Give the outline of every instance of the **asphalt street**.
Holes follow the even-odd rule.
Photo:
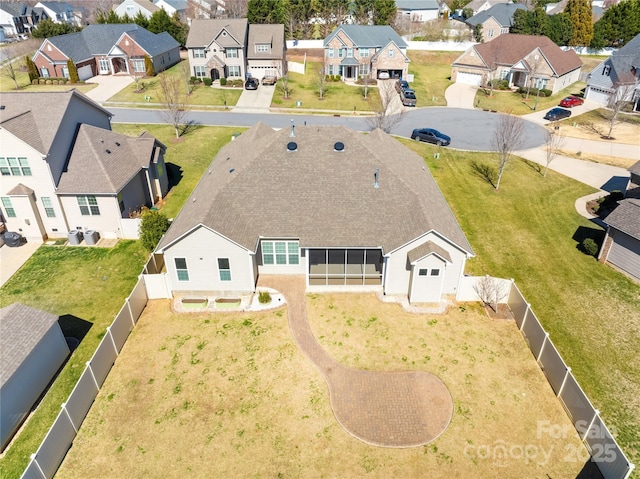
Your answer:
[[[476,110],[445,107],[432,107],[407,111],[391,133],[408,138],[414,128],[435,128],[452,137],[451,147],[462,150],[491,151],[491,138],[500,114]],[[337,125],[346,126],[359,131],[370,131],[372,127],[365,117],[354,115],[313,115],[278,113],[253,113],[233,112],[189,111],[185,120],[201,125],[249,127],[261,121],[274,129],[288,127],[293,119],[295,124],[322,125]],[[138,123],[142,124],[165,123],[159,110],[113,108],[106,106],[114,115],[112,123]],[[545,128],[524,119],[525,123],[524,142],[520,149],[528,149],[538,147],[545,143]]]

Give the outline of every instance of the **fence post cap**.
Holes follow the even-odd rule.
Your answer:
[[[35,460],[37,456],[37,455],[38,454],[34,453],[30,455],[30,459],[33,460]]]
[[[548,337],[550,336],[549,333],[550,332],[545,331],[545,337],[549,338]]]
[[[573,369],[569,366],[567,366],[566,369],[567,372],[571,372],[572,370]]]
[[[598,409],[594,409],[595,414],[599,416],[600,416],[600,411]]]
[[[66,406],[66,402],[64,402],[61,404],[61,408],[64,409]]]
[[[91,365],[91,361],[90,360],[85,362],[86,366],[90,366]]]

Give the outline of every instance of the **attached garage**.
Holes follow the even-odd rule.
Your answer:
[[[585,96],[586,99],[605,105],[608,104],[610,95],[609,91],[603,89],[595,88],[590,85],[587,89]]]
[[[85,66],[78,68],[78,75],[80,80],[83,81],[93,77],[94,75],[92,70],[91,65],[85,65]]]
[[[30,412],[33,406],[64,363],[70,352],[56,315],[20,304],[15,303],[0,310],[0,349],[2,353],[2,360],[0,364],[0,396],[2,400],[2,406],[0,410],[0,450],[4,450],[13,435]]]
[[[621,201],[617,207],[610,213],[604,221],[608,226],[607,237],[605,241],[603,249],[606,253],[605,257],[600,259],[613,265],[640,281],[640,199],[634,199],[630,198]]]
[[[476,86],[480,86],[482,82],[482,75],[477,73],[462,72],[458,71],[456,77],[456,82],[474,85]]]

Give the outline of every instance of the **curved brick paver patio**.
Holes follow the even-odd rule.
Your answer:
[[[434,375],[423,371],[393,372],[379,372],[354,370],[342,365],[327,354],[316,340],[306,319],[305,296],[305,278],[298,276],[266,276],[260,275],[258,286],[274,288],[284,295],[287,301],[290,329],[297,344],[323,375],[328,385],[331,405],[338,422],[353,436],[369,444],[387,447],[409,447],[427,444],[439,436],[449,425],[453,412],[453,403],[450,393],[442,381]]]

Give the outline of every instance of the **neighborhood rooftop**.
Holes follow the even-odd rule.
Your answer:
[[[501,26],[512,26],[514,13],[518,10],[521,9],[527,10],[527,7],[518,3],[499,3],[486,10],[480,12],[467,20],[466,23],[472,26],[478,25],[493,17]]]
[[[345,33],[354,43],[360,47],[383,47],[393,41],[399,48],[407,48],[406,42],[388,25],[379,25],[369,26],[345,24],[335,29],[324,41],[324,46],[328,45],[335,36],[341,31]]]
[[[282,237],[299,238],[301,247],[340,247],[351,246],[382,247],[386,254],[429,231],[435,231],[467,253],[472,254],[471,248],[430,173],[419,156],[380,130],[365,135],[343,127],[296,126],[292,137],[289,127],[276,132],[262,123],[258,123],[220,151],[159,245],[160,250],[189,232],[195,225],[202,224],[252,251],[261,237]],[[373,187],[377,171],[378,187]]]

